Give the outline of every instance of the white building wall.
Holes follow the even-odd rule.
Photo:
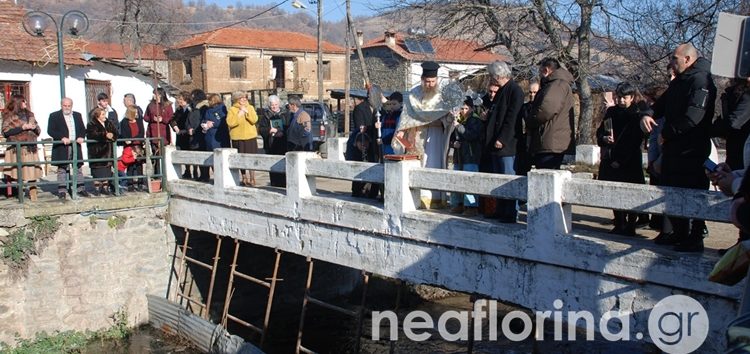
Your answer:
[[[73,99],[73,110],[82,113],[84,124],[88,122],[88,112],[91,108],[86,106],[85,79],[107,81],[111,82],[111,105],[117,112],[120,120],[124,117],[125,109],[123,98],[126,93],[133,93],[136,98],[136,103],[144,110],[152,98],[153,86],[153,79],[110,64],[98,62],[93,62],[91,66],[68,66],[66,70],[65,88],[67,97]],[[29,82],[29,91],[30,109],[35,115],[42,132],[40,139],[49,138],[47,133],[48,119],[50,113],[60,110],[60,93],[57,64],[51,64],[41,67],[29,63],[14,61],[0,61],[0,81],[14,81]],[[86,148],[84,144],[83,150],[86,157]]]
[[[112,106],[118,113],[119,118],[122,119],[125,109],[123,98],[126,93],[133,93],[136,97],[137,104],[144,109],[152,98],[153,84],[152,79],[109,64],[96,62],[90,67],[68,67],[65,80],[66,96],[71,98],[74,102],[73,109],[84,116],[84,121],[88,120],[87,114],[89,109],[86,105],[85,88],[85,79],[111,81],[112,95],[111,102]],[[42,130],[42,138],[50,137],[46,134],[48,115],[60,109],[60,93],[57,66],[51,64],[44,67],[36,67],[28,63],[8,61],[3,61],[0,73],[0,81],[20,81],[29,82],[29,95],[31,104],[30,108],[34,113]]]

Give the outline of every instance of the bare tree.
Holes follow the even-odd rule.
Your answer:
[[[596,74],[611,74],[631,80],[643,86],[659,81],[664,82],[665,66],[671,52],[679,43],[691,41],[706,57],[710,57],[718,13],[722,11],[746,13],[750,5],[741,0],[517,0],[409,0],[390,3],[393,13],[415,17],[405,10],[418,11],[420,22],[427,23],[433,35],[469,38],[485,43],[485,48],[504,47],[513,58],[515,68],[527,73],[535,70],[535,63],[544,56],[556,57],[575,77],[580,107],[577,129],[577,143],[582,144],[592,143],[594,109],[589,78]]]
[[[535,65],[542,57],[549,56],[557,58],[574,75],[578,89],[580,108],[577,133],[579,143],[589,144],[593,142],[592,127],[593,107],[588,79],[591,74],[590,43],[593,16],[600,3],[594,0],[556,1],[552,0],[510,1],[472,0],[460,1],[438,0],[424,0],[401,5],[431,14],[422,17],[432,22],[435,35],[458,35],[480,41],[485,44],[485,48],[503,47],[509,51],[514,61],[513,65],[528,77],[536,69]]]

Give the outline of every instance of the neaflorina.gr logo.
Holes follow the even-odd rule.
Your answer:
[[[709,322],[707,312],[699,302],[690,297],[682,295],[672,295],[661,300],[652,310],[649,316],[648,327],[650,336],[656,346],[666,353],[691,353],[700,347],[707,337],[709,329]]]
[[[645,336],[640,331],[631,336],[631,322],[632,313],[625,311],[611,311],[604,313],[598,320],[590,311],[562,311],[564,304],[562,300],[558,299],[553,302],[553,311],[537,311],[532,314],[517,310],[509,312],[498,322],[497,302],[493,300],[476,300],[472,311],[447,311],[442,313],[437,320],[425,311],[411,311],[403,319],[402,327],[404,336],[411,341],[425,341],[431,338],[435,331],[445,341],[465,341],[469,339],[469,330],[473,331],[473,339],[479,341],[486,340],[495,341],[502,337],[517,342],[526,340],[533,334],[535,340],[545,340],[544,321],[550,319],[553,323],[553,341],[577,341],[579,336],[585,336],[585,341],[593,341],[597,330],[603,339],[609,341],[618,341],[643,340]],[[706,339],[708,332],[708,317],[704,308],[692,298],[681,295],[674,295],[661,300],[650,313],[648,327],[650,339],[662,350],[668,353],[688,353],[697,349]],[[397,314],[392,311],[373,311],[372,316],[372,340],[381,340],[381,329],[386,327],[387,339],[394,341],[399,339],[399,320]],[[487,323],[487,338],[483,338],[485,319]],[[473,328],[470,328],[470,319],[473,319]],[[448,322],[454,323],[449,329]]]
[[[493,300],[477,300],[472,311],[446,311],[435,321],[431,315],[423,311],[412,311],[405,316],[402,324],[404,335],[411,341],[424,341],[430,339],[436,329],[439,336],[448,341],[468,340],[470,330],[474,330],[473,339],[483,341],[484,319],[488,324],[488,340],[495,341],[501,336],[510,340],[520,342],[530,337],[535,327],[534,339],[544,341],[544,320],[550,320],[554,322],[553,340],[575,340],[580,334],[579,329],[584,328],[586,340],[594,341],[596,328],[604,338],[611,341],[630,340],[630,313],[610,311],[597,320],[590,311],[561,311],[564,305],[562,300],[557,299],[553,303],[554,311],[537,311],[531,315],[522,311],[511,311],[498,323],[497,301]],[[372,340],[381,340],[381,328],[385,321],[389,340],[398,340],[398,316],[392,311],[374,311],[372,315]],[[447,324],[452,320],[458,324],[458,329],[450,330]],[[521,322],[520,330],[518,325],[510,326],[514,322]],[[473,328],[470,328],[470,317],[474,320]]]

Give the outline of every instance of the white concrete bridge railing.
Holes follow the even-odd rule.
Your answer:
[[[588,310],[600,315],[611,310],[633,313],[632,332],[647,333],[647,314],[657,301],[672,294],[688,294],[710,308],[711,332],[704,348],[709,352],[719,352],[723,347],[725,325],[735,317],[741,286],[729,287],[709,282],[706,278],[717,259],[700,255],[676,253],[634,241],[610,240],[575,234],[571,228],[571,205],[637,210],[646,212],[728,221],[728,200],[713,192],[574,179],[569,172],[544,170],[530,172],[528,177],[508,176],[421,168],[418,161],[387,162],[383,165],[370,163],[342,161],[341,143],[332,138],[327,160],[313,153],[295,152],[283,156],[239,154],[233,149],[220,149],[213,152],[187,152],[170,149],[165,154],[170,202],[170,224],[237,238],[249,242],[417,283],[437,285],[458,291],[481,294],[538,310],[553,310],[552,302],[557,298],[565,302],[562,311]],[[419,188],[528,200],[527,224],[500,224],[451,216],[417,209]],[[384,183],[385,196],[383,205],[368,204],[349,197],[315,193],[318,177]],[[239,187],[239,169],[286,172],[287,190]],[[213,166],[214,184],[179,179],[181,165],[185,164]]]

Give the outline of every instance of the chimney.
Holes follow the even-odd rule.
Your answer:
[[[359,30],[357,30],[356,34],[357,38],[358,39],[356,39],[359,46],[361,46],[364,44],[363,31]]]
[[[385,31],[385,44],[389,46],[395,46],[396,42],[396,37],[395,39],[396,32],[391,29],[389,29]]]

